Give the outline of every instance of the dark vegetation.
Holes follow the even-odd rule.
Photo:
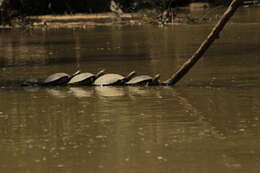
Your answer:
[[[92,13],[105,12],[110,11],[110,0],[0,0],[0,8],[1,12],[0,16],[1,20],[1,23],[5,23],[9,21],[15,17],[21,17],[29,15],[57,14],[62,14],[85,13]],[[144,8],[157,9],[155,10],[162,11],[171,7],[176,7],[186,5],[191,2],[198,2],[195,0],[115,0],[119,5],[121,9],[125,12],[134,12]],[[206,1],[212,3],[227,3],[231,0],[201,0],[200,2]]]

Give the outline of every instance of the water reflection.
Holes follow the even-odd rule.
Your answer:
[[[93,90],[92,88],[75,87],[74,87],[70,87],[70,90],[75,97],[81,98],[85,97],[89,97],[93,96],[94,91]]]
[[[63,89],[59,88],[46,88],[47,93],[52,96],[58,98],[65,98],[67,96],[68,92],[62,88]]]
[[[150,87],[127,87],[130,95],[133,96],[147,96],[151,94],[151,90]]]
[[[1,92],[1,98],[9,98],[11,105],[1,100],[0,112],[0,141],[1,149],[0,166],[6,172],[43,172],[49,169],[53,171],[62,172],[70,170],[74,172],[99,171],[104,173],[108,169],[112,172],[123,170],[127,172],[138,169],[144,172],[159,172],[163,170],[177,170],[184,173],[190,170],[194,172],[207,172],[213,168],[215,172],[231,170],[236,167],[241,173],[244,169],[251,170],[252,163],[255,168],[260,168],[256,165],[258,158],[256,154],[260,152],[258,146],[254,144],[259,135],[258,131],[260,106],[258,102],[260,94],[254,95],[247,96],[243,88],[236,91],[229,89],[203,88],[182,88],[160,87],[149,88],[131,87],[127,88],[107,87],[97,87],[93,90],[86,88],[75,88],[80,93],[90,92],[92,97],[76,97],[73,93],[74,88],[65,89],[61,88],[41,89],[33,93],[29,91]],[[117,99],[106,99],[108,95],[105,91],[112,90]],[[58,101],[45,95],[54,92],[53,98],[63,98]],[[23,102],[25,95],[33,100],[27,102]],[[231,148],[244,153],[240,155]],[[21,170],[14,170],[18,164]],[[249,163],[245,153],[251,158]],[[245,142],[251,145],[245,148]],[[240,111],[234,111],[238,107]],[[95,91],[94,95],[91,91]]]
[[[124,88],[122,87],[118,87],[109,86],[105,87],[95,87],[95,92],[96,90],[97,95],[105,97],[117,97],[124,96],[125,94]]]

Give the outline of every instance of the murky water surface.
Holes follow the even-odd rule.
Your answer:
[[[260,169],[260,31],[260,23],[253,21],[249,14],[254,13],[256,20],[260,18],[259,8],[251,11],[244,9],[239,12],[242,23],[238,22],[236,17],[232,24],[226,27],[219,40],[212,46],[205,56],[181,82],[175,87],[83,87],[23,88],[18,85],[23,80],[29,78],[44,78],[52,73],[61,72],[73,73],[78,68],[84,71],[95,72],[102,68],[109,72],[125,74],[134,69],[140,74],[148,74],[153,75],[160,72],[162,80],[166,79],[193,53],[210,30],[213,25],[183,25],[166,27],[150,26],[122,26],[89,28],[82,30],[41,30],[28,31],[16,30],[12,31],[4,30],[0,31],[0,148],[0,172],[9,173],[77,173],[95,172],[106,173],[170,173],[174,172],[183,173],[246,173],[258,173]]]

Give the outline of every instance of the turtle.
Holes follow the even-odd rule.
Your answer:
[[[66,85],[69,80],[73,77],[81,73],[79,72],[81,71],[77,71],[71,76],[66,73],[61,72],[59,73],[55,73],[47,77],[45,80],[41,81],[36,79],[32,79],[26,80],[22,83],[22,86],[53,86]]]
[[[95,80],[96,79],[105,74],[104,73],[105,70],[104,69],[100,71],[96,74],[88,73],[90,72],[81,73],[77,75],[76,75],[69,80],[67,84],[70,85],[88,85],[88,86],[92,84]]]
[[[55,73],[47,77],[42,83],[42,85],[47,86],[55,86],[64,85],[69,81],[71,76],[66,73],[61,72],[59,73]]]
[[[22,86],[29,86],[33,87],[36,86],[40,86],[42,82],[37,79],[28,79],[24,81],[23,81],[21,85]]]
[[[148,75],[140,75],[132,78],[132,79],[125,83],[125,85],[137,85],[141,86],[152,85],[160,85],[159,78],[160,78],[160,74],[157,74],[153,77],[152,77]]]
[[[98,86],[104,86],[119,85],[123,85],[135,76],[136,72],[134,71],[131,72],[125,77],[119,74],[111,73],[106,74],[98,78],[94,81],[93,85]]]

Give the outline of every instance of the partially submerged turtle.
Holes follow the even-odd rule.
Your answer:
[[[131,72],[125,77],[121,75],[112,73],[106,74],[98,78],[94,81],[93,85],[98,86],[104,86],[119,85],[123,85],[135,76],[136,72],[134,71]]]
[[[105,71],[104,69],[100,71],[96,74],[88,73],[88,72],[77,74],[79,75],[76,75],[69,80],[67,84],[70,85],[92,85],[93,82],[98,78],[103,75],[104,75],[104,71]]]
[[[66,73],[55,73],[47,77],[45,80],[41,81],[35,79],[31,79],[27,80],[22,83],[22,86],[55,86],[66,85],[69,80],[73,77],[81,73],[79,72],[81,71],[78,71],[76,72],[71,76]]]
[[[40,86],[40,85],[42,82],[36,79],[28,79],[24,81],[23,81],[21,85],[22,86],[32,86],[30,87],[36,86]]]
[[[140,75],[132,78],[132,79],[125,83],[125,85],[138,85],[142,86],[155,85],[160,85],[159,79],[160,77],[160,75],[159,74],[155,75],[154,77],[152,77],[148,75]]]
[[[70,79],[70,75],[66,74],[68,73],[64,73],[60,72],[62,73],[56,73],[49,76],[42,82],[42,85],[49,86],[54,86],[63,85],[67,83]]]

